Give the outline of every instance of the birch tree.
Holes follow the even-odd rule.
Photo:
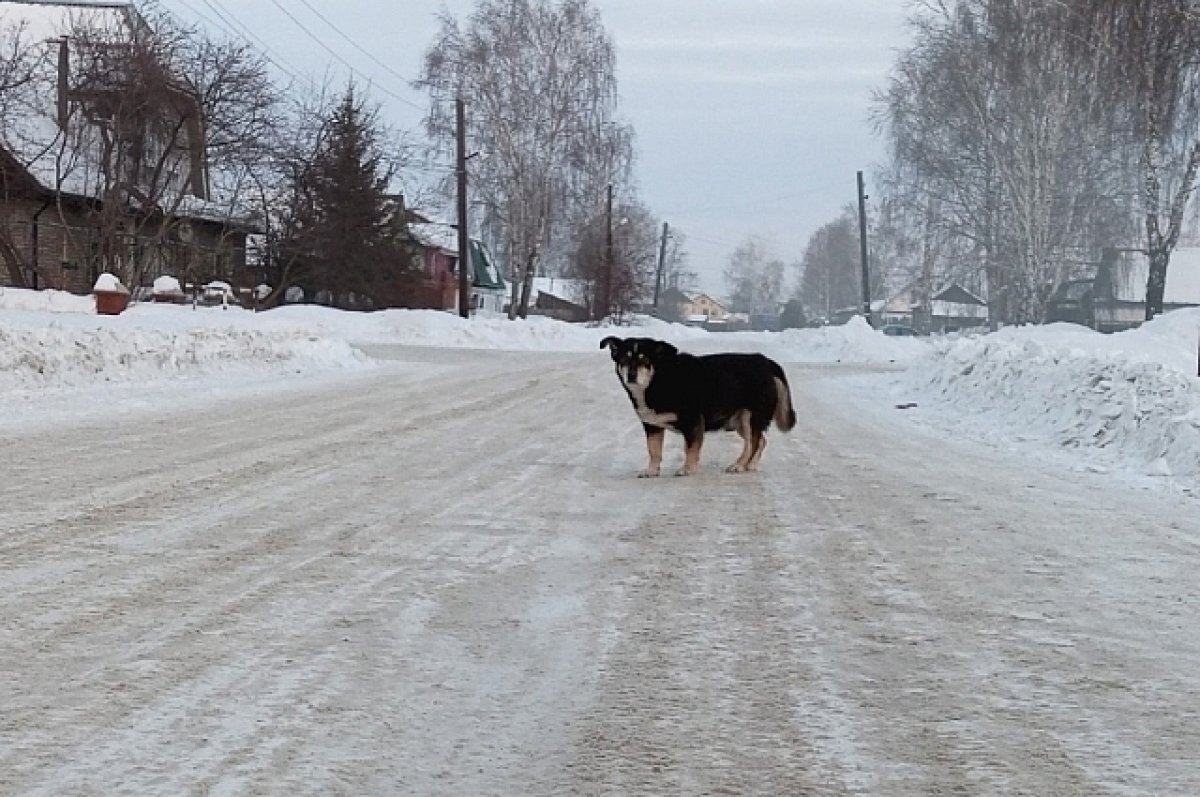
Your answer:
[[[1080,259],[1078,252],[1116,244],[1128,226],[1120,224],[1120,197],[1126,188],[1112,129],[1095,119],[1097,53],[1081,57],[1074,44],[1079,20],[1067,4],[1022,0],[965,0],[954,5],[927,1],[913,20],[914,42],[895,65],[882,101],[881,119],[920,226],[929,234],[943,230],[970,243],[982,263],[993,323],[1041,320],[1047,299]],[[919,220],[926,209],[936,208],[936,216]]]
[[[836,219],[823,225],[810,237],[798,267],[801,273],[796,295],[805,306],[810,316],[829,320],[837,310],[861,306],[862,289],[860,240],[856,209],[846,207]],[[872,297],[879,296],[882,280],[876,269],[872,268],[875,275]]]
[[[1145,316],[1148,321],[1163,310],[1165,282],[1171,253],[1179,242],[1186,209],[1196,188],[1200,161],[1200,59],[1200,8],[1191,0],[1075,0],[1087,34],[1078,49],[1099,53],[1096,79],[1108,89],[1099,105],[1128,126],[1139,151],[1140,189],[1139,196],[1144,228],[1144,243],[1149,262]]]
[[[470,189],[482,212],[481,229],[491,246],[508,263],[514,286],[524,287],[509,312],[524,314],[528,304],[528,286],[552,247],[561,258],[576,239],[569,230],[569,220],[587,219],[603,203],[607,184],[626,181],[632,152],[631,129],[615,120],[617,93],[614,44],[589,0],[480,0],[465,25],[447,14],[442,16],[440,30],[426,54],[418,86],[428,91],[432,103],[425,128],[442,153],[452,152],[455,138],[453,100],[460,97],[466,104],[468,148],[480,155],[470,161]]]

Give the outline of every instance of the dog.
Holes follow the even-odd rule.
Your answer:
[[[639,477],[655,477],[659,475],[666,429],[683,434],[686,446],[685,460],[677,476],[693,475],[698,471],[701,446],[706,432],[721,430],[736,431],[743,439],[743,448],[737,460],[725,469],[729,472],[755,471],[766,446],[765,432],[773,420],[780,431],[789,432],[797,423],[789,383],[780,364],[760,353],[725,353],[697,356],[680,351],[670,343],[646,337],[621,338],[610,336],[600,341],[600,349],[609,348],[619,380],[629,397],[646,433],[649,462]]]

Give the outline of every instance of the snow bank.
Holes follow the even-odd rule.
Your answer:
[[[1136,330],[1106,336],[1076,325],[1011,328],[992,334],[934,342],[927,357],[915,363],[896,384],[901,392],[958,419],[959,427],[978,435],[1042,440],[1063,448],[1084,450],[1086,460],[1094,466],[1132,467],[1152,475],[1200,476],[1200,384],[1196,372],[1200,309],[1168,313]]]
[[[0,311],[29,311],[34,312],[91,314],[95,313],[95,299],[91,296],[80,296],[67,292],[54,290],[38,291],[0,287]],[[0,315],[0,322],[5,319],[6,315]]]
[[[870,326],[862,316],[855,316],[846,325],[813,329],[791,329],[776,333],[758,333],[778,337],[773,349],[781,360],[788,362],[872,364],[876,365],[909,363],[927,354],[931,339],[924,337],[888,337]]]
[[[763,351],[783,362],[829,362],[884,363],[910,361],[928,346],[924,341],[885,338],[859,318],[843,327],[789,331],[782,333],[754,332],[715,333],[638,316],[630,326],[583,326],[537,317],[514,321],[501,317],[476,316],[468,320],[451,313],[429,310],[391,310],[369,313],[353,313],[312,305],[290,305],[257,314],[241,308],[224,309],[137,302],[118,317],[96,315],[92,298],[55,291],[0,289],[0,391],[27,388],[75,387],[95,383],[190,377],[263,367],[302,373],[362,367],[369,362],[355,345],[381,344],[540,351],[597,352],[602,337],[639,335],[664,338],[689,351],[704,352],[722,350]],[[172,289],[178,283],[163,281],[161,288]]]
[[[108,382],[128,382],[266,370],[311,372],[364,367],[370,363],[342,337],[317,334],[306,325],[257,321],[249,311],[137,304],[118,317],[95,315],[91,297],[73,297],[69,294],[7,290],[0,299],[0,391],[69,388]]]
[[[431,310],[389,310],[371,315],[377,317],[373,340],[419,345],[432,345],[465,348],[572,351],[598,350],[600,339],[607,334],[615,334],[610,330],[568,324],[544,317],[533,317],[511,321],[502,316],[478,316],[467,320],[450,313]]]

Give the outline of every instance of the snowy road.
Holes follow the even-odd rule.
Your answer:
[[[902,413],[864,411],[842,397],[837,369],[790,367],[800,423],[789,437],[773,433],[759,474],[721,473],[740,447],[736,436],[709,437],[698,478],[634,479],[645,458],[641,432],[604,356],[389,349],[389,368],[330,387],[227,399],[220,409],[40,430],[34,440],[2,431],[0,567],[0,795],[703,795],[1196,795],[1200,790],[1200,520],[1194,501],[1121,487],[1101,474],[1059,474],[1026,460],[904,432]],[[680,460],[679,440],[668,439],[667,466]]]

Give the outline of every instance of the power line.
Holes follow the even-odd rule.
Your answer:
[[[244,32],[243,39],[247,35],[260,45],[265,51],[276,59],[271,62],[294,79],[300,74],[300,70],[295,67],[284,59],[263,39],[249,26],[241,22],[236,15],[221,4],[220,0],[202,0],[220,14],[221,12],[239,28]],[[286,70],[280,63],[286,65]]]
[[[354,67],[322,39],[311,31],[302,23],[278,0],[271,0],[274,5],[299,28],[346,68],[354,75],[373,84],[371,77],[362,73]],[[424,113],[427,109],[379,85],[374,87],[402,103]]]
[[[372,61],[405,84],[410,83],[409,79],[395,71],[387,64],[359,44],[335,25],[307,0],[299,1],[331,29]]]
[[[185,0],[178,0],[178,2],[207,24],[224,31],[233,37],[264,49],[264,58],[292,80],[297,80],[297,70],[289,64],[248,28],[240,23],[230,14],[213,5],[209,0],[201,0],[218,17],[215,21]],[[253,42],[248,38],[247,33],[254,38]]]

